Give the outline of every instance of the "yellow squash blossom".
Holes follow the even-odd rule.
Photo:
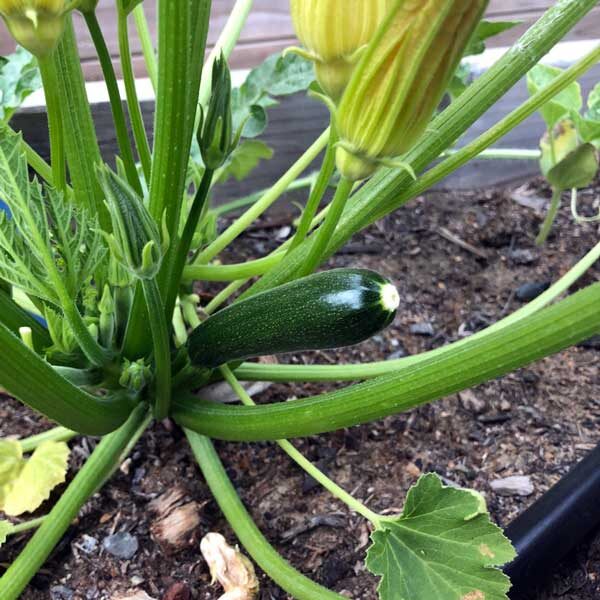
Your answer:
[[[325,92],[334,100],[339,99],[351,75],[361,50],[367,45],[394,4],[396,0],[291,0],[291,13],[296,33],[306,50],[299,52],[314,61],[318,81]]]
[[[487,5],[488,0],[395,0],[393,8],[362,56],[343,95],[336,114],[336,121],[341,140],[337,153],[337,165],[343,176],[354,181],[369,177],[380,164],[390,164],[391,160],[408,151],[423,134],[441,99],[471,37]]]
[[[51,53],[61,37],[65,26],[64,16],[70,9],[73,3],[65,0],[0,0],[0,14],[4,19],[9,30],[17,42],[38,57],[44,57]]]

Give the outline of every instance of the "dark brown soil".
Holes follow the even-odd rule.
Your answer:
[[[435,471],[449,482],[477,489],[486,496],[494,518],[503,526],[540,496],[600,441],[600,379],[598,375],[598,344],[573,349],[456,397],[372,424],[296,442],[299,448],[340,484],[378,511],[400,511],[405,492],[421,473]],[[522,305],[514,291],[524,283],[556,281],[597,241],[597,225],[574,226],[566,207],[547,247],[536,250],[533,239],[542,215],[511,200],[511,191],[434,195],[418,201],[352,240],[331,265],[372,267],[395,280],[404,302],[394,326],[368,342],[349,350],[288,357],[284,360],[332,363],[370,360],[427,350],[479,329]],[[199,539],[209,531],[223,532],[232,543],[235,539],[207,490],[179,429],[155,424],[109,484],[92,499],[24,596],[24,600],[55,598],[111,599],[128,590],[142,590],[154,599],[219,598],[221,590],[210,586],[210,576],[198,548]],[[334,589],[356,599],[375,600],[376,581],[363,567],[369,532],[367,524],[308,479],[273,444],[218,444],[218,449],[239,492],[265,534],[297,568]],[[544,589],[531,594],[538,600],[590,600],[600,598],[600,539],[591,539],[557,569]],[[191,531],[181,549],[166,548],[150,536],[156,515],[149,510],[151,500],[180,485],[187,500],[198,503],[201,523]],[[227,262],[267,253],[281,225],[266,220],[236,244],[236,253],[223,257]],[[0,434],[29,434],[41,430],[43,422],[8,398],[0,406]],[[132,560],[119,560],[100,550],[104,537],[123,530],[135,536],[141,546]],[[528,497],[501,497],[491,490],[489,481],[513,475],[530,475],[535,491]],[[263,403],[318,392],[325,385],[275,385],[256,398]],[[6,564],[26,542],[22,537],[12,540],[1,550],[0,561]],[[288,596],[262,576],[261,599],[282,599]],[[80,439],[73,443],[75,468],[88,454],[93,441]],[[412,335],[410,325],[431,324],[432,336]],[[448,240],[448,231],[473,247],[469,251]],[[600,279],[600,269],[596,266],[579,285]],[[548,198],[547,190],[530,186],[532,198]],[[321,524],[311,529],[308,521],[317,514]],[[90,552],[90,537],[99,542]]]

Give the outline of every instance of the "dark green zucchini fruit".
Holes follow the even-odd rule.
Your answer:
[[[195,365],[213,368],[234,360],[295,351],[337,348],[358,343],[372,336],[392,322],[399,304],[399,293],[391,283],[373,271],[358,269],[338,269],[315,274],[258,294],[224,309],[209,318],[192,332],[188,341],[189,356]]]

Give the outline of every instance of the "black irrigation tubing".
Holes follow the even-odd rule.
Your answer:
[[[536,502],[512,522],[505,532],[517,550],[519,556],[503,570],[511,577],[513,585],[510,595],[511,600],[521,600],[530,596],[553,572],[553,567],[567,556],[591,534],[600,527],[600,444],[561,480]]]

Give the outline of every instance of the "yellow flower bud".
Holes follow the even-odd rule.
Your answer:
[[[4,19],[9,30],[17,42],[38,57],[44,57],[52,51],[60,39],[64,29],[64,15],[69,9],[70,2],[63,0],[0,0],[0,14]]]
[[[471,37],[487,5],[488,0],[395,0],[394,6],[361,58],[345,91],[336,114],[336,121],[341,140],[337,153],[337,164],[340,171],[346,178],[355,181],[369,177],[380,164],[393,164],[392,160],[410,149],[423,134],[441,99]]]
[[[357,61],[357,52],[367,45],[396,0],[291,0],[291,13],[297,36],[309,53],[304,54],[314,60],[317,78],[324,91],[334,100],[339,100],[350,78]]]

